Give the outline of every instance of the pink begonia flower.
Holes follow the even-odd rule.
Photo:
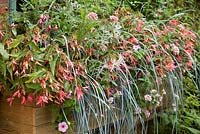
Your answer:
[[[43,89],[47,88],[46,87],[46,83],[45,79],[42,79],[40,84]]]
[[[36,35],[37,36],[32,39],[32,40],[34,43],[39,42],[41,37],[39,33]]]
[[[97,20],[98,19],[98,15],[94,12],[91,12],[87,15],[90,20]]]
[[[185,39],[189,38],[188,37],[193,39],[196,38],[196,35],[192,32],[188,30],[184,29],[181,29],[182,31],[181,30],[183,38]]]
[[[14,98],[12,97],[6,99],[9,104],[9,106],[11,106],[13,102]]]
[[[182,57],[179,55],[176,57],[179,62],[182,61]]]
[[[3,39],[5,34],[3,31],[0,31],[0,39]]]
[[[143,27],[144,21],[143,20],[139,20],[138,23],[136,30],[139,31],[143,30],[142,29],[142,25]]]
[[[83,97],[83,93],[81,89],[81,87],[77,87],[75,88],[76,100],[78,101]]]
[[[33,93],[29,93],[28,97],[27,98],[28,102],[32,103],[34,96],[34,94]]]
[[[37,96],[36,101],[36,105],[40,105],[42,107],[46,104],[44,103],[48,103],[48,99],[47,96],[43,95],[44,96]]]
[[[179,21],[177,20],[170,20],[169,23],[171,26],[175,26],[179,25]]]
[[[12,60],[11,63],[12,70],[14,71],[16,67],[17,63],[16,61]]]
[[[151,101],[152,99],[151,95],[148,94],[144,96],[145,100],[147,101]]]
[[[175,69],[176,67],[173,62],[168,63],[165,67],[165,68],[167,71],[171,70],[171,71]]]
[[[192,68],[193,64],[193,62],[191,60],[186,63],[187,65],[185,68],[185,70],[190,70]]]
[[[188,48],[189,49],[185,49],[185,52],[188,54],[192,55],[193,51],[192,49]]]
[[[111,17],[110,15],[110,20],[111,20],[115,23],[117,23],[119,19],[117,16],[112,15]]]
[[[55,32],[57,29],[58,31],[58,26],[56,24],[54,27]]]
[[[62,122],[58,124],[58,131],[63,132],[63,133],[67,131],[68,127],[67,123],[66,122]]]
[[[46,17],[45,15],[41,14],[40,17],[41,20],[44,21]]]
[[[50,24],[48,25],[46,30],[48,31],[46,32],[50,32],[52,28]]]
[[[187,66],[190,68],[191,68],[193,64],[193,60],[192,62],[191,60],[187,62]]]
[[[18,91],[14,92],[13,97],[16,97],[16,95],[19,99],[21,96],[20,90],[16,90]]]
[[[43,15],[45,14],[41,14],[40,17],[40,18],[43,22],[49,19],[49,15],[47,14]]]
[[[139,42],[139,40],[138,39],[134,37],[130,37],[127,41],[130,43],[134,44],[138,44]]]
[[[59,99],[62,104],[67,96],[67,93],[61,90],[59,93],[60,98]]]
[[[12,29],[14,29],[16,25],[13,23],[10,25],[11,30]]]
[[[194,46],[193,42],[189,41],[188,40],[186,45],[191,48],[195,47]]]
[[[150,112],[147,110],[145,110],[144,113],[145,113],[145,117],[148,118],[150,117]]]
[[[158,79],[157,82],[158,85],[161,85],[162,81],[162,79]]]
[[[41,26],[42,26],[44,22],[43,22],[41,18],[38,22],[38,25]]]
[[[38,23],[41,27],[43,25],[45,21],[49,19],[49,15],[47,13],[46,15],[42,14],[41,13],[40,18],[38,22]]]
[[[25,105],[27,101],[25,97],[26,96],[22,96],[21,99],[21,104]]]

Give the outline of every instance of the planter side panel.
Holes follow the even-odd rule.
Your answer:
[[[54,130],[53,121],[53,112],[51,111],[51,107],[40,108],[36,107],[31,107],[30,105],[26,106],[20,105],[22,104],[15,103],[11,106],[7,105],[9,104],[1,100],[0,101],[0,134],[56,134],[56,131]]]
[[[30,107],[23,107],[19,105],[14,105],[10,107],[9,105],[1,100],[0,103],[0,134],[32,134],[33,130],[33,128],[31,124],[33,124],[33,109]]]

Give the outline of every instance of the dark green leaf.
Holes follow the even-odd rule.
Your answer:
[[[11,49],[16,47],[24,40],[24,36],[22,35],[18,35],[16,39],[12,42],[8,49]]]
[[[196,134],[200,134],[200,130],[190,127],[189,127],[182,125],[180,126],[183,128],[188,129],[191,133]]]
[[[64,105],[65,109],[67,107],[73,107],[71,106],[75,105],[76,101],[75,103],[75,100],[71,99],[73,100],[68,100],[66,104],[65,102]]]
[[[4,47],[0,42],[0,54],[4,57],[2,58],[8,59],[9,58],[9,54],[7,52],[4,48]]]
[[[19,52],[14,54],[10,54],[10,56],[16,58],[15,60],[17,60],[24,56],[25,56],[28,51],[29,50],[24,49],[26,50],[20,51]]]
[[[10,74],[11,78],[12,80],[13,78],[13,73],[11,65],[11,64],[10,62],[7,66],[7,69]]]
[[[66,91],[68,91],[70,86],[68,81],[66,81],[64,85],[65,92]]]
[[[43,53],[34,52],[33,55],[34,59],[42,62],[44,59],[45,54]]]
[[[32,42],[28,42],[30,43],[28,44],[31,50],[41,52],[40,48],[34,43],[31,41]]]
[[[50,63],[50,66],[52,74],[54,77],[56,64],[58,57],[58,55],[56,55],[56,57],[51,59],[49,63]]]
[[[33,84],[35,83],[27,83],[25,84],[26,88],[33,89],[37,90],[36,91],[36,92],[42,89],[41,88],[41,87],[39,83]]]
[[[41,70],[30,74],[25,75],[31,78],[24,83],[29,83],[36,79],[37,78],[38,78],[44,75],[46,71],[45,70]]]
[[[6,64],[1,61],[0,62],[0,66],[1,70],[3,72],[4,78],[6,75]]]

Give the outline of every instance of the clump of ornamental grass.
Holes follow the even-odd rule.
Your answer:
[[[100,134],[113,132],[117,134],[126,133],[148,132],[148,124],[144,121],[154,118],[155,132],[158,132],[158,126],[157,113],[169,106],[174,108],[174,112],[178,110],[179,106],[182,102],[183,94],[183,76],[196,66],[193,57],[195,52],[194,47],[197,43],[196,35],[183,24],[177,20],[173,20],[154,22],[148,21],[122,8],[118,9],[114,13],[107,17],[100,17],[99,13],[85,11],[81,8],[79,13],[71,2],[66,2],[62,5],[53,1],[48,8],[40,8],[33,13],[34,19],[28,17],[33,6],[38,6],[37,3],[28,2],[24,9],[23,18],[18,18],[18,24],[13,23],[7,31],[0,31],[0,50],[1,55],[0,58],[3,64],[0,65],[0,90],[4,93],[9,104],[11,105],[15,99],[21,99],[21,103],[25,106],[27,102],[33,102],[42,107],[51,104],[56,104],[60,110],[58,130],[63,133],[75,127],[77,133],[93,133],[97,127]],[[25,32],[19,34],[18,30],[21,22],[25,27]],[[74,118],[70,119],[71,112],[74,114]],[[174,122],[174,127],[172,131],[174,131],[176,126],[176,122]]]
[[[93,79],[97,80],[99,75],[99,81],[104,83],[108,82],[109,83],[107,91],[108,96],[108,100],[104,99],[104,103],[109,102],[104,108],[100,105],[96,105],[100,107],[95,109],[96,103],[96,101],[87,98],[86,101],[90,107],[92,112],[97,119],[98,123],[104,121],[99,125],[101,133],[110,132],[114,126],[115,133],[122,133],[124,127],[127,134],[128,132],[137,132],[137,121],[139,120],[142,124],[142,132],[147,132],[145,127],[144,120],[152,115],[155,117],[155,131],[158,131],[158,123],[156,119],[158,109],[166,106],[163,103],[163,98],[167,98],[168,104],[167,105],[172,107],[176,113],[180,104],[182,103],[183,93],[183,78],[187,71],[189,71],[193,66],[194,62],[192,57],[194,52],[194,46],[196,35],[192,32],[186,29],[181,23],[176,20],[171,20],[167,22],[160,22],[160,24],[156,24],[152,22],[147,22],[133,15],[126,15],[122,17],[116,12],[114,15],[122,20],[121,23],[113,21],[106,24],[107,30],[102,30],[101,37],[97,36],[94,40],[95,42],[99,42],[100,48],[103,45],[103,51],[108,50],[107,57],[106,57],[96,71],[98,75],[94,75]],[[83,108],[78,118],[83,117],[84,119],[80,122],[81,130],[89,129],[89,123],[91,118],[91,114],[87,115],[87,107],[82,104]],[[108,114],[103,114],[99,109],[105,109],[108,111],[112,108],[111,112],[102,112]],[[97,101],[102,101],[102,97],[96,94]],[[109,73],[110,76],[114,75],[114,83],[112,77],[105,79]],[[109,126],[107,122],[110,118],[113,123]],[[172,130],[175,131],[176,123],[175,121]],[[114,93],[109,96],[110,91]],[[101,44],[103,42],[107,42],[107,44]],[[94,84],[100,86],[103,84]],[[108,74],[105,72],[109,69]],[[88,117],[87,121],[84,117]],[[100,116],[99,118],[95,116],[96,115]],[[99,38],[103,40],[98,41]],[[91,105],[93,101],[95,104]],[[108,109],[110,103],[112,104]]]

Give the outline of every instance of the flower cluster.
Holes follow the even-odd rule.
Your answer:
[[[137,107],[136,110],[136,114],[142,114],[142,111],[147,119],[150,117],[151,113],[149,110],[145,109],[143,110],[139,107]]]
[[[75,77],[86,74],[85,68],[80,63],[76,64],[72,62],[67,61],[66,56],[66,55],[57,48],[56,47],[57,59],[59,55],[61,61],[58,65],[56,70],[52,70],[52,73],[55,73],[53,78],[52,74],[46,70],[39,70],[33,73],[30,73],[32,67],[51,66],[52,65],[49,65],[51,61],[46,60],[42,62],[35,59],[36,58],[33,53],[30,53],[25,56],[19,60],[14,60],[10,63],[12,63],[12,70],[16,79],[23,77],[27,80],[26,81],[25,87],[29,89],[29,84],[30,85],[34,86],[31,88],[39,88],[42,92],[38,94],[35,96],[37,105],[43,106],[50,101],[59,104],[63,104],[66,98],[67,99],[72,99],[72,94],[71,90],[67,91],[67,88],[66,83],[71,84],[75,83]],[[80,100],[83,94],[82,91],[82,86],[78,86],[74,88],[74,93],[76,96],[77,100]],[[17,90],[13,95],[11,101],[9,98],[8,100],[11,105],[16,95],[19,99],[21,95],[21,90]],[[26,98],[24,97],[26,92],[24,88],[23,90],[22,103],[22,104],[26,104]],[[74,74],[72,70],[73,69],[75,70]],[[35,76],[36,73],[39,76]],[[30,99],[30,96],[26,97]],[[57,79],[56,81],[53,79]],[[19,86],[19,88],[23,88],[21,87]],[[51,59],[54,60],[56,59]]]
[[[158,93],[159,92],[155,89],[152,89],[151,91],[151,95],[147,94],[144,96],[144,99],[147,101],[152,102],[150,103],[157,105],[155,106],[159,106],[162,102],[163,98],[166,94],[166,91],[163,89],[161,93],[162,94]]]
[[[79,62],[73,62],[68,59],[66,53],[62,52],[64,51],[56,45],[48,48],[48,50],[43,51],[39,48],[47,48],[48,43],[49,39],[49,35],[42,32],[43,31],[37,26],[33,29],[31,37],[18,36],[16,39],[9,39],[6,43],[8,50],[12,49],[14,53],[18,53],[19,55],[23,53],[23,56],[17,57],[10,57],[10,65],[12,80],[16,83],[13,85],[16,89],[11,96],[7,98],[7,100],[11,106],[15,98],[21,99],[21,103],[25,105],[28,102],[32,103],[35,98],[36,102],[36,105],[44,106],[46,103],[53,102],[60,105],[64,103],[66,99],[70,100],[73,99],[73,96],[76,96],[76,100],[80,100],[83,96],[83,87],[85,92],[87,90],[74,78],[78,78],[85,75],[86,71],[85,67]],[[14,42],[19,41],[29,42],[28,46],[23,48],[24,51],[20,51],[20,48],[25,44],[18,44],[18,46],[14,48],[10,48]],[[70,85],[76,85],[73,90],[69,89],[73,87]],[[33,90],[37,90],[39,91],[35,94]],[[2,85],[1,89],[6,88]],[[34,51],[31,47],[35,47]],[[44,41],[44,44],[39,44]],[[17,80],[21,79],[21,82]],[[47,24],[47,29],[49,26]],[[46,69],[49,68],[50,70]],[[32,91],[29,90],[32,89]]]
[[[40,18],[38,22],[38,23],[41,27],[47,20],[48,22],[49,16],[48,14],[47,14],[42,14],[41,13]]]

